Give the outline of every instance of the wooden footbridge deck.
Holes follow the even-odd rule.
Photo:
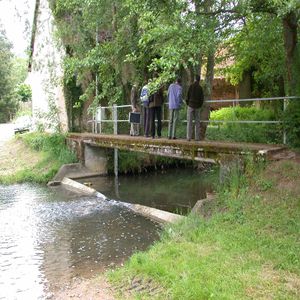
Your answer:
[[[123,150],[139,152],[175,158],[192,160],[201,162],[218,163],[225,161],[237,159],[239,157],[250,156],[267,160],[272,158],[276,154],[277,154],[287,148],[283,145],[261,144],[239,143],[208,141],[189,141],[182,139],[171,140],[164,138],[154,139],[142,137],[141,136],[135,137],[124,135],[111,135],[87,133],[70,133],[67,139],[69,145],[76,149],[79,156],[84,160],[85,152],[84,148],[87,147],[113,148]]]

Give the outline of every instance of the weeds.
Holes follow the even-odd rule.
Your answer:
[[[31,133],[20,135],[16,138],[23,141],[28,147],[34,151],[34,155],[39,157],[39,161],[35,164],[29,167],[26,167],[9,175],[0,177],[0,182],[7,184],[18,182],[31,182],[46,183],[51,180],[63,164],[72,163],[77,161],[75,154],[70,151],[65,144],[65,139],[64,135],[59,134]]]

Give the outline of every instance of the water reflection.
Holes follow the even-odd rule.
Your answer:
[[[211,186],[205,178],[208,175],[192,169],[169,169],[171,170],[158,171],[155,173],[130,176],[119,176],[117,182],[115,177],[95,177],[82,179],[78,180],[83,183],[87,182],[98,191],[113,199],[131,203],[136,203],[176,213],[188,213],[197,201],[206,197],[206,192],[211,190]]]
[[[121,263],[136,250],[143,250],[158,239],[159,226],[149,220],[135,214],[113,201],[109,202],[89,197],[76,197],[72,194],[63,194],[61,190],[51,191],[44,187],[32,185],[17,185],[13,186],[0,186],[0,299],[43,299],[47,293],[47,287],[58,288],[75,276],[83,276],[88,277],[108,266]]]

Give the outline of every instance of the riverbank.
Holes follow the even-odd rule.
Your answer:
[[[256,167],[248,170],[245,177],[233,177],[230,186],[223,188],[218,192],[215,204],[211,208],[213,212],[212,216],[208,219],[197,216],[190,216],[187,220],[176,225],[168,227],[164,233],[161,241],[157,243],[147,252],[135,254],[125,266],[109,273],[110,282],[118,289],[120,298],[141,299],[299,299],[300,292],[300,164],[296,160],[285,160],[271,163],[266,167],[258,171]]]
[[[1,161],[0,174],[0,183],[9,184],[24,182],[34,182],[46,184],[50,180],[52,179],[62,165],[64,164],[76,162],[76,156],[68,150],[65,144],[65,136],[57,134],[52,135],[37,133],[27,133],[12,138],[0,144],[0,157]]]

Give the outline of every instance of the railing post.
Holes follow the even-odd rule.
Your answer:
[[[287,129],[283,128],[283,144],[286,144],[287,142],[286,130]],[[285,113],[287,106],[287,99],[282,100],[284,101],[283,104],[283,112]],[[283,125],[284,127],[284,124]]]
[[[102,111],[101,104],[98,108],[99,112],[98,110],[99,118],[99,132],[101,135],[102,131]]]
[[[117,135],[118,133],[118,120],[117,107],[114,103],[113,108],[113,117],[114,135]],[[118,149],[115,148],[114,151],[114,173],[117,178],[118,175]]]
[[[97,112],[93,112],[92,119],[92,133],[96,133],[95,129],[96,129],[97,116],[96,115]]]

